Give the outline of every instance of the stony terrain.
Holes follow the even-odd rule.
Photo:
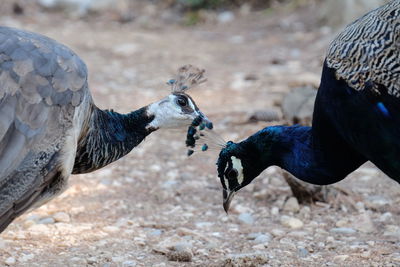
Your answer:
[[[217,151],[196,154],[187,159],[184,145],[185,130],[172,132],[155,132],[124,158],[108,167],[90,174],[71,176],[69,189],[48,204],[19,218],[0,236],[0,266],[271,266],[400,266],[399,242],[400,236],[400,186],[385,176],[371,164],[366,164],[343,181],[335,185],[341,193],[330,203],[318,203],[311,205],[299,205],[292,196],[279,168],[271,167],[237,195],[232,204],[231,214],[226,215],[223,210],[220,184],[216,177],[215,163]],[[88,63],[91,89],[98,106],[124,112],[141,107],[166,95],[169,89],[164,85],[179,66],[190,63],[207,69],[208,82],[190,93],[203,111],[214,121],[215,129],[226,140],[239,140],[272,123],[245,123],[253,111],[273,108],[278,111],[283,95],[292,88],[305,85],[317,86],[325,49],[335,33],[330,28],[321,26],[316,19],[317,6],[297,9],[280,9],[254,13],[242,10],[224,17],[212,13],[209,20],[197,26],[189,27],[151,17],[155,8],[146,8],[137,19],[124,24],[102,17],[91,17],[82,20],[68,18],[59,13],[42,13],[37,8],[20,16],[2,14],[0,21],[2,25],[21,27],[45,34],[71,47]]]

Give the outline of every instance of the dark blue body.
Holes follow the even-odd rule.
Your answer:
[[[316,99],[313,116],[313,127],[299,126],[276,126],[268,127],[256,133],[240,143],[228,143],[226,148],[221,151],[218,163],[218,174],[222,177],[228,160],[232,155],[242,160],[244,180],[240,187],[247,185],[265,169],[272,165],[277,165],[288,171],[301,180],[315,184],[323,185],[335,183],[343,179],[350,173],[367,161],[371,161],[390,177],[400,183],[400,164],[399,160],[400,152],[400,101],[397,97],[389,95],[383,86],[366,83],[366,88],[358,91],[348,86],[346,82],[336,79],[334,70],[324,65],[320,87]]]
[[[320,88],[318,92],[315,105],[313,125],[313,135],[326,142],[330,142],[323,136],[330,127],[335,132],[348,144],[349,148],[372,162],[390,177],[399,182],[400,182],[400,102],[399,98],[388,94],[386,88],[380,85],[376,85],[377,90],[373,90],[372,84],[367,84],[363,90],[357,91],[350,87],[342,80],[337,80],[334,74],[334,70],[324,66]],[[334,141],[332,145],[336,145]]]

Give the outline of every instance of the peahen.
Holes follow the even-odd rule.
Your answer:
[[[227,212],[232,199],[237,191],[247,185],[265,169],[272,165],[276,165],[288,171],[301,180],[318,185],[325,185],[338,182],[367,161],[371,161],[392,179],[400,182],[400,34],[400,0],[394,0],[379,8],[370,12],[346,27],[331,43],[324,62],[320,86],[316,97],[313,115],[312,127],[292,126],[275,126],[264,128],[240,143],[228,142],[221,151],[217,162],[218,172],[223,188],[223,205]]]
[[[180,68],[177,77],[169,82],[172,87],[172,93],[159,101],[126,114],[120,114],[111,110],[101,110],[93,102],[87,83],[87,69],[84,62],[73,52],[65,46],[44,36],[34,33],[7,27],[0,27],[0,232],[4,230],[10,222],[29,208],[39,206],[64,190],[70,175],[91,172],[103,167],[127,154],[136,146],[143,141],[146,136],[160,128],[174,128],[188,126],[193,122],[211,124],[200,111],[193,100],[185,91],[191,87],[204,81],[203,71],[189,65]]]

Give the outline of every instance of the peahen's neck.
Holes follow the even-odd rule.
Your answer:
[[[150,123],[155,117],[147,114],[147,106],[127,114],[122,114],[112,111],[99,109],[95,106],[92,106],[91,116],[83,127],[78,144],[75,161],[72,173],[74,174],[91,172],[107,165],[126,155],[148,135],[158,128],[149,127]]]
[[[279,166],[288,171],[301,180],[314,184],[323,185],[334,183],[341,180],[365,162],[365,159],[354,151],[341,139],[333,135],[320,137],[324,133],[313,131],[312,127],[292,126],[275,126],[268,127],[249,138],[245,142],[249,142],[255,145],[255,154],[259,153],[256,162],[257,164],[266,166],[275,165]],[[265,147],[269,147],[268,153],[265,153]],[[330,133],[325,134],[330,135]]]

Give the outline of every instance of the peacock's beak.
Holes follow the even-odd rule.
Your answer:
[[[231,202],[236,192],[237,191],[230,191],[226,189],[223,189],[223,207],[226,213],[228,213],[230,205]]]

